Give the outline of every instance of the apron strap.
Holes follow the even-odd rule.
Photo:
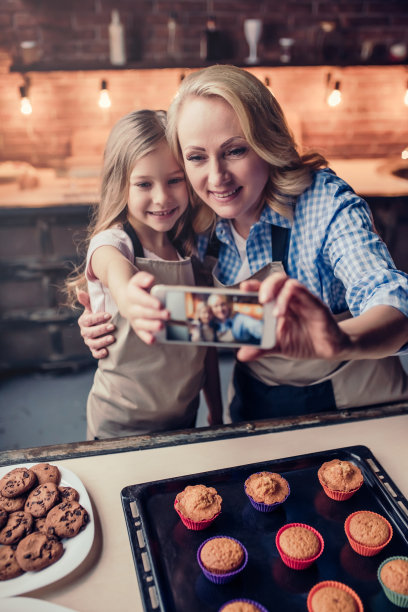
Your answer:
[[[133,245],[134,253],[135,258],[138,257],[144,258],[144,253],[142,245],[134,229],[128,221],[126,221],[123,226],[124,231],[125,231],[131,240]]]
[[[287,228],[271,224],[271,231],[272,253],[272,261],[282,261],[285,268],[286,268],[286,262],[289,243],[290,230]],[[218,258],[221,243],[214,231],[210,238],[206,251],[206,255]]]

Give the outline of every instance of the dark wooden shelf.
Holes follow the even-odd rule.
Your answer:
[[[277,68],[298,67],[334,66],[341,67],[353,67],[360,66],[364,67],[408,65],[408,62],[392,62],[359,63],[347,62],[339,63],[305,62],[295,61],[289,64],[283,64],[272,61],[263,61],[257,64],[247,64],[241,59],[233,59],[206,62],[195,58],[177,61],[172,61],[164,60],[160,62],[144,61],[138,61],[130,62],[122,66],[114,66],[106,62],[102,63],[90,62],[92,63],[51,63],[41,62],[28,65],[16,63],[10,66],[10,72],[17,72],[21,73],[34,72],[75,71],[113,71],[136,70],[167,69],[172,68],[182,70],[202,68],[218,63],[233,64],[239,67],[245,68],[254,67]]]

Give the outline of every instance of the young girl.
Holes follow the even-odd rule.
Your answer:
[[[132,300],[140,282],[148,288],[151,273],[157,283],[195,285],[195,259],[191,257],[193,241],[189,234],[189,203],[184,174],[171,152],[165,138],[166,115],[164,111],[141,110],[130,113],[119,120],[112,130],[105,149],[100,202],[90,229],[85,272],[92,310],[109,312],[117,331],[108,358],[99,362],[87,405],[88,438],[92,439],[194,427],[199,401],[199,392],[203,388],[210,411],[210,423],[221,422],[222,405],[215,351],[200,347],[179,347],[156,344],[148,347],[133,331],[137,318],[132,310]],[[84,274],[78,274],[68,284],[72,296],[84,283]]]

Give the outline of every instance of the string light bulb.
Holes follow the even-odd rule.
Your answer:
[[[334,87],[331,91],[327,98],[327,103],[330,107],[334,107],[339,105],[341,101],[342,98],[340,88],[340,81],[336,81]]]
[[[408,82],[407,80],[406,92],[405,90],[404,101],[404,103],[407,107],[408,105]]]
[[[404,160],[408,160],[408,146],[402,151],[401,156],[401,158]]]
[[[107,109],[111,107],[111,102],[107,81],[102,79],[101,84],[100,94],[99,97],[98,104],[101,109]]]
[[[29,96],[29,80],[26,76],[24,80],[24,85],[19,87],[20,95],[20,112],[25,115],[29,115],[32,114],[32,107],[31,102]]]

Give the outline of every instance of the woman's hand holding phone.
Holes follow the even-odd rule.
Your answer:
[[[266,351],[244,347],[239,350],[237,358],[242,361],[251,361],[263,354],[273,354],[295,359],[337,359],[348,346],[350,342],[348,335],[344,333],[327,307],[303,285],[297,281],[281,273],[270,275],[264,282],[254,281],[245,281],[239,286],[246,291],[259,291],[259,301],[264,304],[275,300],[273,313],[276,318],[276,344],[274,348]]]

